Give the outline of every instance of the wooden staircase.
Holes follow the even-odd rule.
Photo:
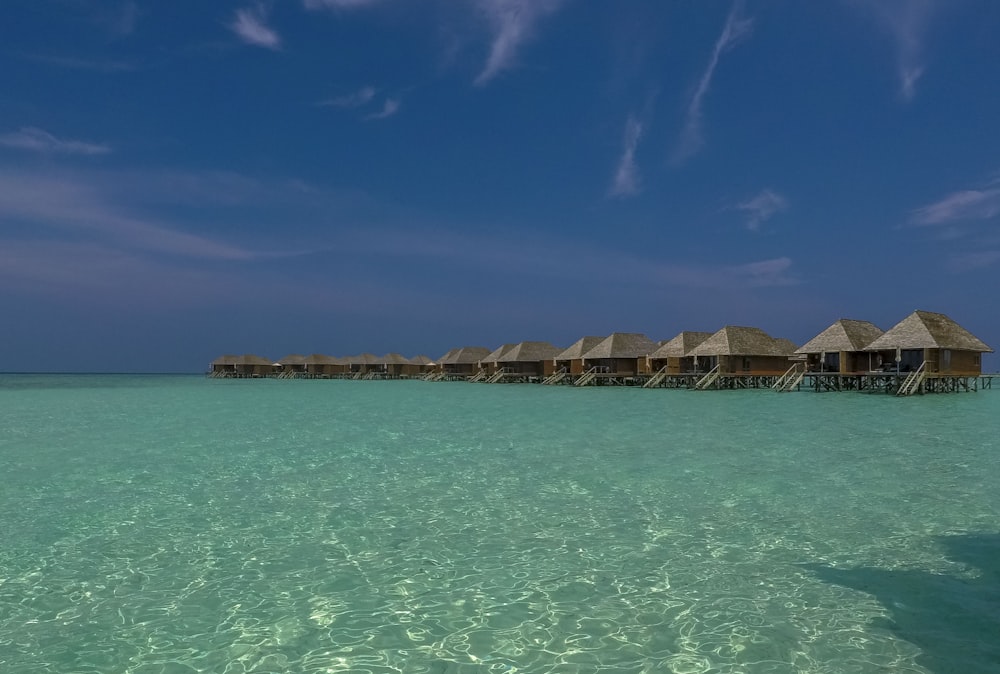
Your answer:
[[[917,370],[910,372],[899,388],[895,395],[898,396],[908,396],[912,395],[920,390],[922,384],[928,373],[927,368],[928,362],[925,360]]]
[[[664,366],[651,377],[648,381],[643,384],[643,388],[652,388],[658,385],[666,378],[667,374],[667,366]]]
[[[599,366],[594,366],[588,370],[578,379],[574,382],[574,386],[585,386],[590,384],[597,376],[599,370]]]
[[[716,366],[695,383],[692,390],[705,390],[715,383],[721,375],[720,365],[716,365]]]
[[[552,385],[556,384],[564,379],[568,374],[567,369],[564,367],[558,371],[549,376],[542,381],[542,385]]]
[[[801,382],[805,375],[805,364],[797,363],[791,367],[780,377],[774,383],[771,388],[779,392],[789,392],[796,388]]]

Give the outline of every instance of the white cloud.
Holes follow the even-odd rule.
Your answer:
[[[641,186],[641,180],[635,160],[636,151],[643,132],[643,125],[634,115],[630,115],[626,123],[624,134],[623,149],[610,190],[610,196],[624,197],[637,194]]]
[[[213,241],[204,237],[188,233],[170,225],[132,213],[108,195],[108,191],[99,182],[75,175],[58,176],[0,169],[0,219],[28,221],[51,229],[76,232],[128,249],[179,255],[197,258],[244,260],[256,257],[254,253],[241,247]]]
[[[41,129],[33,127],[23,127],[17,131],[0,135],[0,146],[42,153],[95,155],[108,154],[111,150],[110,146],[81,141],[59,139],[55,136]]]
[[[746,225],[751,231],[757,231],[762,223],[767,221],[776,214],[788,208],[787,199],[769,189],[765,189],[752,198],[736,205],[736,209],[750,214]]]
[[[478,6],[492,26],[493,32],[493,39],[486,64],[475,80],[476,85],[485,85],[501,72],[513,66],[518,50],[524,42],[532,37],[538,22],[541,18],[556,11],[563,4],[563,0],[477,0]]]
[[[303,4],[306,9],[322,9],[345,10],[355,9],[373,5],[382,0],[303,0]]]
[[[688,106],[686,122],[681,134],[680,140],[672,160],[676,165],[698,152],[703,143],[702,114],[703,100],[708,91],[721,55],[751,33],[753,26],[753,19],[742,18],[743,0],[736,0],[729,13],[722,31],[714,47],[711,57]]]
[[[371,86],[366,86],[352,93],[320,101],[320,105],[325,106],[341,108],[357,108],[365,105],[373,99],[377,92],[375,88]]]
[[[247,44],[275,50],[280,49],[281,45],[281,37],[267,25],[267,11],[263,4],[259,3],[253,6],[237,10],[233,21],[230,25],[231,30]]]
[[[399,99],[393,99],[389,98],[385,100],[382,109],[378,112],[372,113],[364,117],[367,120],[378,120],[385,119],[392,116],[398,112],[401,103],[400,103]]]
[[[898,74],[900,85],[900,94],[907,102],[915,96],[917,82],[924,73],[923,54],[923,38],[935,8],[936,0],[854,0],[855,4],[860,6],[872,14],[879,23],[890,32],[895,42]]]
[[[951,193],[938,201],[914,210],[911,221],[916,225],[942,225],[965,220],[986,220],[1000,214],[1000,181],[995,181],[982,189],[964,190]]]

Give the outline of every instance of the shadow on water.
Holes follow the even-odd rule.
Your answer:
[[[897,570],[863,567],[846,569],[810,564],[804,566],[823,581],[865,592],[877,598],[891,614],[891,618],[872,621],[871,628],[878,630],[886,630],[920,648],[923,652],[917,662],[937,674],[995,674],[1000,671],[1000,534],[937,537],[937,541],[946,549],[949,559],[968,566],[968,573],[961,576],[951,576],[916,570]]]

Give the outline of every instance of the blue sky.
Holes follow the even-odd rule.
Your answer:
[[[839,318],[870,319],[885,330],[916,308],[947,313],[993,347],[1000,347],[1000,132],[1000,4],[989,0],[702,1],[644,0],[218,0],[4,0],[0,44],[0,371],[201,371],[220,353],[423,353],[436,357],[453,347],[544,339],[565,347],[582,336],[630,330],[665,340],[682,330],[713,331],[727,324],[752,325],[801,344]]]

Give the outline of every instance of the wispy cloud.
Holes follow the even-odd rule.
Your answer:
[[[17,131],[0,135],[0,146],[39,153],[64,154],[97,155],[108,154],[112,149],[106,145],[82,141],[60,139],[50,133],[35,127],[23,127]]]
[[[643,133],[643,124],[634,115],[630,115],[626,122],[624,134],[622,153],[609,192],[610,196],[623,197],[635,195],[641,190],[641,180],[635,158],[638,145]]]
[[[708,64],[688,105],[685,125],[682,131],[678,146],[672,158],[674,165],[679,164],[699,151],[704,142],[703,135],[703,100],[710,88],[712,79],[722,54],[752,32],[753,20],[742,16],[743,4],[742,0],[735,0],[729,13],[722,31],[717,40]]]
[[[387,98],[385,101],[381,110],[364,116],[366,120],[378,120],[385,119],[392,116],[397,113],[400,107],[400,100],[398,99]]]
[[[241,247],[215,241],[183,231],[179,228],[132,212],[110,197],[102,185],[92,180],[69,174],[58,176],[0,169],[0,219],[30,222],[50,229],[76,232],[127,249],[203,258],[238,260],[253,259],[256,254]]]
[[[1000,250],[983,250],[970,253],[952,255],[948,260],[947,267],[949,271],[956,272],[970,271],[990,267],[1000,263]]]
[[[746,213],[750,216],[745,226],[752,231],[757,231],[762,224],[778,213],[788,208],[787,200],[782,196],[769,189],[765,189],[752,198],[737,204],[736,209]]]
[[[915,96],[917,82],[924,73],[923,52],[923,37],[936,6],[936,0],[853,0],[854,4],[862,7],[873,15],[880,24],[890,32],[895,42],[900,94],[908,102]]]
[[[326,99],[320,102],[319,105],[324,106],[342,108],[354,108],[361,107],[371,102],[377,92],[375,88],[371,86],[365,86],[355,92],[332,98]]]
[[[234,18],[230,25],[231,30],[242,40],[248,44],[274,50],[281,49],[281,37],[267,25],[267,8],[261,3],[252,6],[236,10]]]
[[[73,56],[61,56],[30,54],[24,56],[32,61],[70,69],[108,73],[125,72],[132,72],[138,70],[140,66],[136,63],[128,61],[110,59],[106,60],[81,58]]]
[[[345,9],[354,9],[368,6],[376,4],[383,0],[303,0],[303,5],[308,9],[332,9],[336,10]]]
[[[960,221],[979,220],[988,220],[1000,214],[1000,180],[996,180],[981,189],[975,189],[956,191],[935,202],[914,210],[911,219],[912,224],[924,226],[945,225]]]
[[[493,28],[493,39],[487,61],[483,69],[475,79],[475,84],[482,86],[488,83],[501,72],[510,68],[516,59],[518,50],[524,42],[533,37],[538,21],[545,16],[558,10],[564,0],[477,0],[479,7]]]

